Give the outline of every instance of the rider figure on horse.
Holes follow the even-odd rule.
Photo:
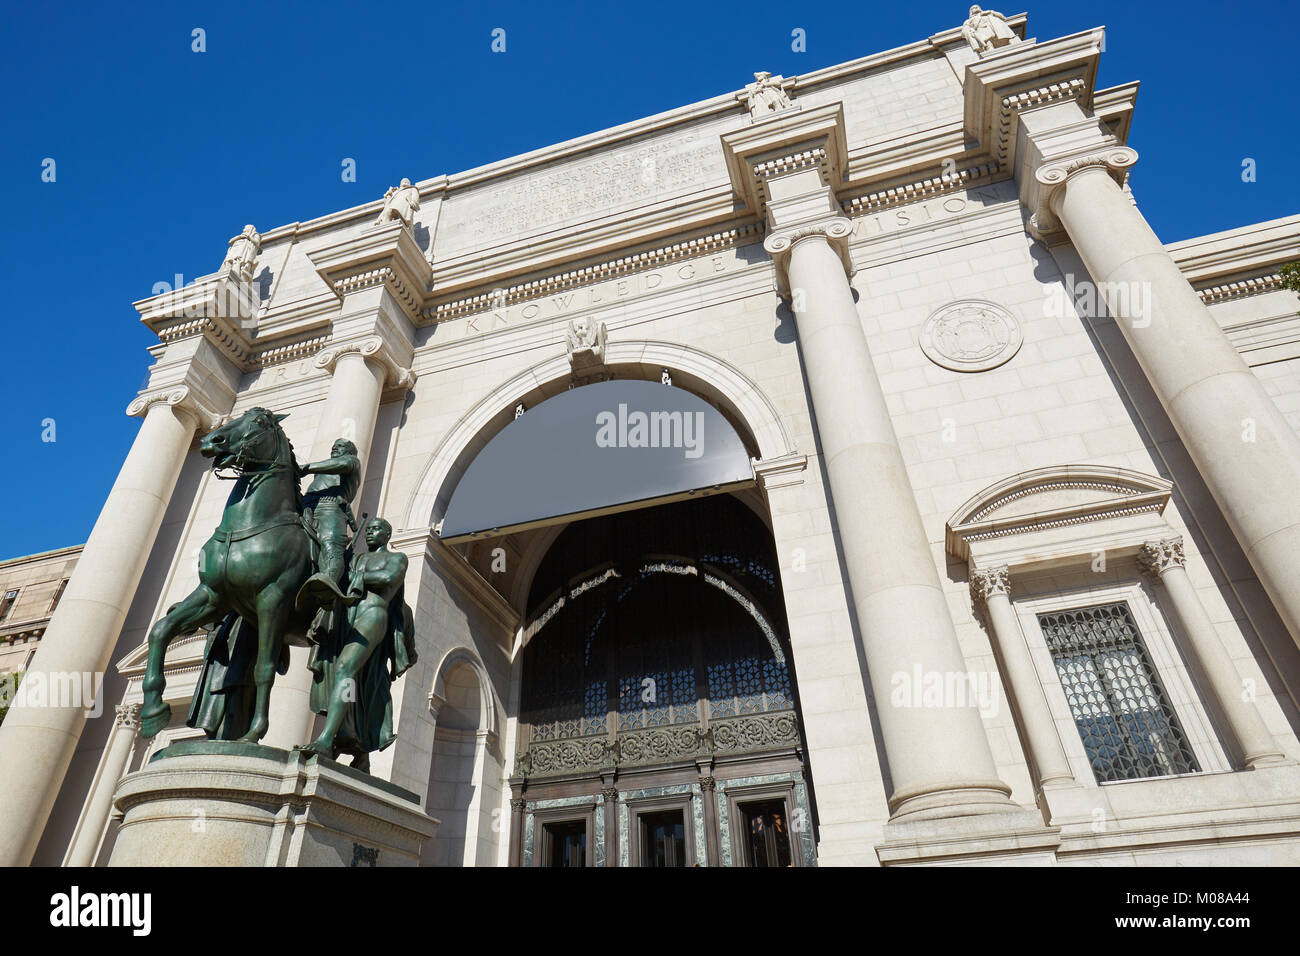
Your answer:
[[[349,529],[357,529],[351,509],[351,502],[359,488],[361,468],[356,446],[349,440],[340,437],[332,446],[330,458],[302,466],[301,473],[316,475],[303,497],[303,516],[305,524],[314,532],[319,545],[317,564],[318,571],[302,587],[322,606],[344,596],[340,583],[345,569],[346,553],[350,540]]]

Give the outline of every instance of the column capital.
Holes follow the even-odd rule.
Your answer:
[[[219,426],[229,410],[229,404],[223,406],[213,401],[212,397],[186,385],[176,385],[145,391],[135,397],[126,408],[126,414],[133,417],[144,417],[153,406],[162,404],[178,408],[192,415],[200,429],[209,431]]]
[[[446,698],[433,691],[428,694],[428,709],[436,722],[442,708],[446,703]]]
[[[765,491],[773,489],[802,483],[804,479],[802,475],[807,466],[807,455],[791,453],[777,458],[761,459],[751,459],[754,474],[760,485]]]
[[[972,595],[977,603],[986,603],[993,596],[998,595],[1009,596],[1009,569],[1007,565],[971,570],[969,580]]]
[[[1161,576],[1174,567],[1185,568],[1186,561],[1184,552],[1183,539],[1181,535],[1145,543],[1138,552],[1138,562],[1144,572],[1157,581]]]
[[[1053,206],[1071,177],[1090,169],[1100,169],[1106,172],[1122,187],[1130,169],[1139,158],[1136,151],[1126,146],[1109,146],[1098,150],[1094,150],[1044,163],[1034,171],[1034,198],[1029,225],[1030,231],[1036,238],[1043,239],[1065,230]]]
[[[115,723],[134,734],[138,733],[141,727],[141,703],[118,704],[115,708]]]
[[[789,275],[789,259],[794,246],[802,240],[819,239],[826,241],[838,256],[845,271],[846,278],[851,278],[855,272],[849,248],[849,240],[853,231],[853,222],[841,214],[818,220],[794,223],[782,228],[771,230],[764,241],[764,248],[772,257],[776,271],[776,285],[779,295],[788,298],[791,294]]]
[[[409,366],[410,355],[399,355],[399,346],[386,340],[384,336],[376,334],[343,342],[330,344],[318,352],[314,360],[315,367],[333,372],[338,360],[345,355],[355,353],[385,372],[387,386],[395,388],[408,389],[414,384],[416,376]]]

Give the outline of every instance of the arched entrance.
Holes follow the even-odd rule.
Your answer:
[[[775,556],[767,528],[747,506],[725,494],[588,519],[571,525],[552,544],[532,581],[524,635],[521,699],[513,791],[525,801],[511,857],[523,865],[572,866],[807,865],[813,863],[812,811],[805,780],[797,695]]]

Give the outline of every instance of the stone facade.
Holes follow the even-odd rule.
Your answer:
[[[1278,266],[1300,258],[1300,216],[1160,246],[1128,187],[1136,84],[1096,89],[1102,30],[1028,41],[1022,16],[996,42],[968,40],[960,26],[907,46],[795,78],[769,78],[764,109],[752,108],[757,86],[466,172],[433,177],[351,210],[262,232],[254,258],[136,306],[158,338],[149,385],[128,408],[144,422],[33,667],[103,673],[117,721],[51,708],[5,721],[0,758],[38,785],[0,789],[9,812],[0,832],[5,863],[105,863],[116,835],[112,790],[161,747],[195,733],[178,722],[147,745],[135,738],[147,628],[196,585],[195,555],[220,517],[226,492],[193,447],[195,436],[255,405],[290,414],[283,426],[303,459],[317,459],[341,433],[357,443],[366,471],[356,510],[389,517],[410,566],[405,593],[415,612],[420,661],[394,688],[399,742],[374,758],[374,774],[419,796],[441,827],[421,859],[448,866],[539,862],[524,834],[564,807],[579,807],[600,834],[624,833],[628,786],[536,801],[519,766],[521,669],[532,579],[563,522],[448,545],[437,533],[459,479],[486,443],[519,415],[594,375],[670,382],[702,397],[734,423],[753,456],[754,482],[734,493],[761,514],[773,540],[801,709],[800,776],[775,768],[719,783],[707,765],[678,795],[691,812],[701,863],[738,864],[735,793],[765,787],[809,811],[798,859],[822,865],[1299,863],[1300,517],[1300,301],[1279,285]],[[1102,783],[1041,615],[1123,604],[1179,737],[1183,770]],[[302,655],[273,691],[272,745],[308,740]],[[168,655],[169,700],[183,714],[203,645],[201,635],[176,642]],[[665,786],[631,791],[661,802],[679,792]],[[626,842],[598,862],[629,860]],[[958,676],[932,701],[926,687]],[[575,322],[587,350],[574,362]]]
[[[0,673],[17,673],[25,670],[32,657],[76,564],[81,548],[76,546],[0,562]]]

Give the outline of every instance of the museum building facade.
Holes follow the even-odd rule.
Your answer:
[[[208,635],[186,634],[166,656],[173,723],[150,741],[138,736],[148,629],[197,585],[197,551],[217,524],[229,489],[196,449],[202,434],[256,406],[276,412],[302,461],[324,459],[340,436],[355,443],[364,471],[354,510],[392,522],[391,548],[405,554],[419,661],[393,685],[397,742],[372,757],[372,773],[414,794],[439,825],[417,862],[453,866],[767,866],[965,864],[1291,864],[1300,862],[1300,304],[1277,270],[1300,257],[1300,215],[1165,246],[1153,234],[1129,185],[1137,83],[1097,88],[1102,28],[1044,41],[1025,38],[1026,18],[976,11],[967,23],[906,46],[793,78],[757,74],[745,89],[462,173],[403,183],[372,203],[233,239],[219,271],[135,306],[157,338],[148,385],[127,407],[142,427],[25,674],[103,673],[104,716],[57,704],[13,709],[0,727],[0,853],[5,864],[106,865],[122,822],[121,782],[167,745],[201,734],[184,723]],[[306,649],[296,647],[272,694],[269,745],[288,749],[312,737]]]

